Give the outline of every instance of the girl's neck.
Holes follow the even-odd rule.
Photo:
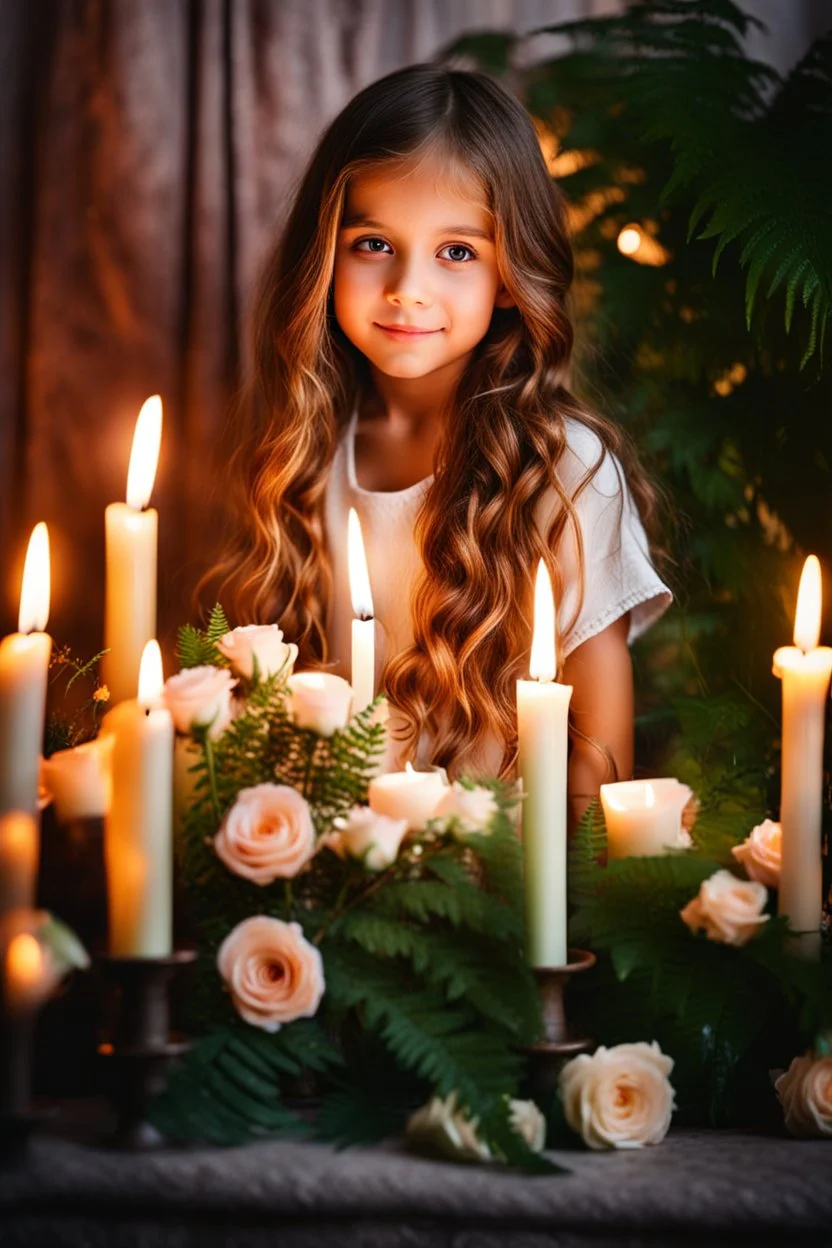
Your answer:
[[[455,361],[454,369],[440,369],[426,377],[410,378],[389,377],[375,368],[371,369],[372,390],[366,395],[360,409],[363,418],[386,421],[392,429],[413,435],[423,430],[438,433],[441,428],[446,411],[464,366]]]

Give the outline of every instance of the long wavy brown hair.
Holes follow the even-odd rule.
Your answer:
[[[406,721],[410,748],[425,734],[433,761],[459,774],[490,735],[503,743],[502,771],[510,774],[516,755],[516,680],[528,665],[534,576],[539,559],[546,561],[557,603],[563,586],[555,551],[569,525],[582,551],[574,501],[591,479],[607,449],[620,458],[647,531],[651,530],[656,498],[621,429],[583,406],[568,390],[566,376],[574,339],[567,301],[574,270],[561,195],[548,174],[533,125],[518,101],[484,75],[425,64],[402,69],[370,85],[352,100],[324,133],[302,181],[284,231],[265,271],[255,318],[255,370],[248,410],[251,427],[239,445],[240,523],[234,543],[216,570],[239,622],[278,620],[308,665],[327,661],[327,616],[332,580],[323,509],[328,472],[340,436],[369,378],[366,361],[341,332],[332,309],[333,266],[345,195],[351,176],[434,150],[448,161],[449,178],[460,166],[476,177],[492,218],[500,275],[516,306],[497,310],[454,393],[436,453],[434,478],[419,512],[415,535],[424,565],[411,598],[414,644],[386,664],[384,690]],[[595,431],[604,450],[570,497],[558,478],[569,416]],[[534,511],[547,490],[558,500],[548,532],[539,532]],[[558,621],[558,652],[572,625],[575,618]]]

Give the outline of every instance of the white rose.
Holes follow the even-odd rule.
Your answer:
[[[41,785],[51,794],[57,819],[62,824],[78,819],[102,817],[109,812],[112,786],[111,759],[114,737],[107,732],[95,739],[72,748],[61,750],[41,760]]]
[[[223,636],[217,643],[218,649],[240,675],[248,679],[252,678],[256,659],[260,679],[266,679],[282,671],[284,678],[290,675],[298,653],[296,644],[283,642],[283,633],[276,624],[268,625],[249,625],[236,628]]]
[[[567,1121],[591,1149],[634,1148],[659,1143],[667,1133],[675,1106],[673,1089],[668,1078],[674,1066],[672,1059],[663,1054],[658,1043],[619,1044],[609,1049],[602,1046],[592,1055],[583,1054],[569,1061],[560,1073],[560,1088]]]
[[[488,832],[490,823],[499,810],[494,793],[485,787],[478,786],[473,789],[466,788],[458,782],[454,782],[442,799],[436,809],[435,816],[453,821],[452,827],[456,835],[463,837],[471,833],[482,834]]]
[[[530,1100],[524,1101],[513,1099],[509,1101],[509,1118],[510,1124],[515,1133],[519,1135],[533,1152],[538,1153],[542,1152],[545,1145],[547,1126],[545,1117],[536,1104]]]
[[[704,930],[708,939],[735,946],[743,946],[758,933],[769,917],[761,913],[767,902],[767,890],[763,884],[752,881],[742,881],[725,869],[718,871],[701,884],[699,894],[680,913],[680,917],[692,931]]]
[[[455,1161],[483,1162],[491,1160],[491,1152],[487,1144],[478,1137],[477,1130],[480,1120],[469,1118],[457,1108],[457,1096],[455,1092],[444,1098],[434,1097],[424,1106],[411,1115],[406,1124],[406,1137],[419,1148]]]
[[[214,739],[220,736],[232,719],[231,695],[236,683],[228,670],[207,665],[184,669],[166,680],[164,688],[164,701],[173,718],[176,731],[187,735],[196,727],[209,727],[209,736]]]
[[[803,1138],[822,1137],[832,1137],[832,1056],[818,1056],[809,1052],[793,1060],[787,1072],[781,1074],[775,1083],[775,1089],[783,1108],[786,1128],[792,1135]]]
[[[293,878],[311,858],[315,849],[315,832],[308,803],[296,790],[288,786],[265,783],[240,790],[236,801],[226,814],[214,841],[215,852],[231,872],[262,886],[270,884],[277,878]]]
[[[352,808],[348,817],[336,821],[341,845],[352,858],[363,858],[364,867],[372,871],[383,871],[396,860],[401,843],[408,829],[407,819],[397,820],[378,814],[368,807],[357,805]]]
[[[734,856],[744,867],[750,879],[771,888],[778,889],[780,882],[781,856],[781,825],[767,818],[763,823],[755,827],[741,845],[733,847],[732,852]]]
[[[327,737],[346,726],[349,721],[353,692],[347,680],[330,673],[318,672],[304,672],[291,675],[288,681],[289,693],[288,705],[290,714],[297,727],[310,729],[322,736]]]

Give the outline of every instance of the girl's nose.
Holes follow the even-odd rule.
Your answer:
[[[401,265],[390,275],[385,293],[386,300],[394,306],[408,307],[413,306],[429,307],[432,301],[427,282],[418,265],[412,263],[407,265]]]

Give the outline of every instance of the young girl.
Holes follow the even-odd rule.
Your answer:
[[[667,607],[671,595],[651,565],[642,520],[651,523],[655,499],[619,429],[585,408],[566,388],[573,333],[566,300],[574,271],[560,194],[548,175],[532,123],[518,102],[485,76],[418,64],[392,74],[363,90],[331,124],[314,154],[267,272],[257,318],[254,429],[242,455],[246,485],[241,538],[224,566],[238,622],[276,620],[302,651],[298,666],[325,665],[349,677],[351,610],[346,557],[347,509],[355,507],[362,525],[378,628],[378,684],[388,695],[401,758],[446,766],[451,774],[512,774],[516,752],[516,679],[529,671],[534,576],[542,556],[556,593],[559,679],[573,686],[569,797],[580,807],[604,780],[632,774],[632,676],[627,645]]]

